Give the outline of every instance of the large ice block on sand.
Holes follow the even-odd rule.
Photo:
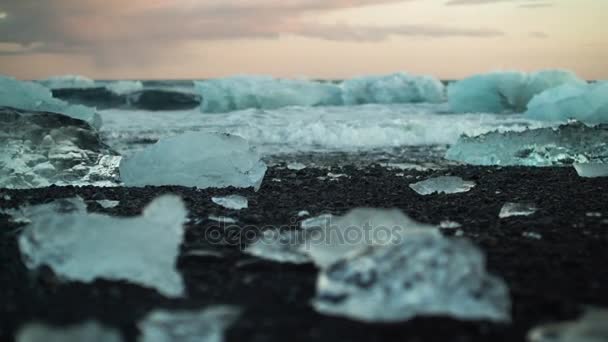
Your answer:
[[[451,194],[468,192],[477,185],[471,181],[466,181],[459,177],[451,176],[441,176],[439,177],[432,178],[416,183],[410,184],[410,188],[412,189],[421,195],[429,195],[437,193],[440,194]]]
[[[476,75],[448,85],[448,100],[452,111],[460,113],[477,112],[495,113],[512,112],[523,112],[532,98],[544,91],[565,84],[581,85],[586,83],[570,71],[554,70],[547,70],[529,74],[514,71],[498,72]]]
[[[58,276],[72,281],[91,282],[97,279],[122,280],[158,290],[162,294],[168,297],[178,297],[184,295],[184,283],[175,266],[183,234],[183,224],[186,220],[187,211],[180,198],[173,196],[163,196],[152,201],[144,210],[140,217],[118,218],[86,212],[86,206],[81,199],[59,200],[52,203],[23,209],[24,215],[32,222],[24,228],[19,238],[19,246],[25,265],[30,269],[36,269],[43,265],[49,266]]]
[[[160,141],[129,157],[123,158],[120,165],[120,173],[121,179],[126,186],[167,185],[178,185],[191,187],[206,188],[212,187],[219,188],[232,186],[241,188],[250,187],[259,188],[267,168],[254,148],[243,138],[227,134],[200,132],[192,132],[160,140]]]
[[[29,323],[20,329],[15,338],[15,342],[106,342],[122,342],[123,338],[117,329],[106,327],[95,321],[89,321],[81,324],[64,327],[57,327],[49,326],[39,323]]]
[[[238,195],[230,195],[228,196],[224,196],[212,197],[212,202],[225,208],[235,210],[240,210],[248,208],[248,201],[246,197]]]
[[[54,185],[83,185],[110,186],[118,184],[118,167],[121,158],[102,142],[99,133],[86,122],[60,114],[43,112],[36,112],[0,107],[0,188],[34,188]]]
[[[589,178],[608,177],[608,163],[578,163],[573,165],[574,167],[580,177]]]
[[[452,160],[474,165],[513,165],[536,166],[569,165],[576,163],[608,163],[608,125],[590,127],[578,122],[573,122],[556,128],[543,128],[518,132],[508,132],[504,133],[494,132],[475,137],[462,136],[446,153],[446,159]]]
[[[595,309],[591,308],[579,320],[542,325],[531,330],[528,334],[528,342],[603,342],[608,341],[608,325],[605,323],[608,322],[608,311],[604,309]]]
[[[528,108],[525,114],[529,119],[552,121],[566,121],[573,119],[590,124],[608,123],[608,81],[592,84],[567,84],[554,88],[548,90],[534,97],[528,105]]]
[[[0,76],[0,107],[10,107],[24,110],[49,112],[62,114],[85,121],[98,129],[101,125],[101,119],[94,109],[88,107],[77,105],[71,105],[61,100],[55,99],[48,88],[32,82],[22,82],[9,77]]]
[[[356,254],[347,257],[322,270],[317,279],[317,292],[312,305],[318,312],[329,315],[341,316],[365,322],[395,322],[408,320],[418,316],[448,316],[462,320],[485,320],[505,322],[510,320],[510,300],[508,290],[503,281],[487,273],[485,267],[485,258],[481,251],[467,241],[460,239],[447,239],[438,234],[420,233],[409,235],[400,242],[402,243],[368,247]]]
[[[392,75],[359,77],[343,81],[342,86],[344,103],[348,105],[369,104],[375,103],[380,104],[413,103],[423,102],[438,103],[445,101],[445,87],[438,79],[428,76],[421,76],[411,75],[404,73],[390,74]]]
[[[141,332],[138,342],[219,342],[224,341],[225,330],[237,319],[241,311],[239,308],[231,306],[213,306],[203,310],[193,311],[176,311],[156,310],[146,316],[138,325]]]

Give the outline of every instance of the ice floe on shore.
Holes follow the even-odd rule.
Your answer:
[[[441,177],[430,178],[420,182],[410,184],[410,188],[417,192],[419,195],[444,194],[451,194],[467,192],[476,186],[475,182],[470,181],[466,181],[459,177],[453,176],[439,176]]]

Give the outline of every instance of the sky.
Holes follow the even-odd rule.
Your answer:
[[[473,74],[497,70],[515,70],[530,71],[552,68],[570,69],[586,79],[608,79],[608,0],[0,0],[0,73],[23,79],[39,79],[61,74],[78,74],[97,79],[195,79],[247,74],[334,79],[341,79],[359,75],[383,74],[401,71],[417,74],[429,74],[445,79],[458,79]]]

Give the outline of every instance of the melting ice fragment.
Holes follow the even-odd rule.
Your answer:
[[[195,311],[172,311],[158,310],[151,313],[137,324],[142,333],[137,342],[220,342],[224,341],[224,332],[238,317],[241,311],[239,308],[231,306],[215,306],[203,310]]]
[[[608,177],[608,163],[575,163],[574,166],[578,175],[581,177],[587,178]]]
[[[232,224],[237,223],[237,220],[234,219],[229,217],[219,216],[210,215],[208,218],[209,220],[225,224]]]
[[[448,316],[464,320],[487,320],[505,322],[510,320],[510,301],[507,287],[501,280],[486,273],[484,256],[475,246],[463,239],[447,239],[437,234],[410,234],[398,244],[369,247],[331,265],[320,273],[317,282],[317,293],[312,305],[316,310],[324,314],[347,317],[356,320],[368,322],[394,322],[408,320],[416,316]]]
[[[230,195],[223,197],[212,197],[212,201],[216,204],[226,208],[236,210],[240,210],[248,208],[248,202],[247,198],[239,195]]]
[[[474,165],[515,165],[536,166],[569,165],[576,163],[608,163],[608,125],[601,125],[590,127],[578,122],[572,122],[556,129],[550,128],[543,128],[518,132],[508,132],[504,133],[494,132],[474,137],[463,136],[446,152],[446,159],[462,162]]]
[[[277,262],[299,264],[311,263],[311,259],[307,252],[301,248],[306,240],[307,231],[290,231],[268,230],[263,233],[260,239],[247,246],[244,252],[251,255],[264,259]]]
[[[452,229],[457,229],[462,227],[462,225],[460,223],[452,221],[447,220],[445,221],[440,222],[440,228],[443,229],[449,230]]]
[[[531,203],[518,203],[508,202],[503,205],[500,211],[499,218],[506,218],[516,216],[528,216],[532,215],[537,211],[537,207]]]
[[[120,201],[106,200],[99,200],[97,201],[96,201],[99,205],[105,209],[108,209],[117,207],[120,203]]]
[[[608,341],[608,325],[605,323],[608,322],[608,310],[591,310],[578,320],[567,322],[550,324],[537,327],[531,330],[528,335],[528,342],[603,342]]]
[[[190,132],[178,136],[162,139],[158,142],[131,156],[123,159],[120,164],[120,176],[126,186],[167,185],[177,185],[202,188],[222,188],[231,186],[244,188],[253,186],[256,190],[260,187],[267,168],[257,152],[247,141],[240,137],[227,134],[199,132]]]
[[[432,178],[416,183],[410,184],[410,187],[420,195],[430,195],[436,193],[442,194],[440,193],[450,194],[468,192],[477,185],[471,181],[466,181],[459,177],[451,176],[439,176],[441,177]]]
[[[293,170],[297,171],[302,170],[306,168],[306,165],[302,163],[298,162],[288,163],[287,167],[289,170]]]
[[[178,297],[184,294],[184,287],[182,279],[175,267],[183,234],[183,224],[186,220],[187,210],[179,197],[166,195],[155,199],[144,210],[142,216],[127,218],[117,218],[99,214],[87,214],[84,202],[79,198],[59,201],[25,209],[26,214],[31,222],[23,231],[19,238],[19,247],[27,268],[34,269],[47,264],[58,275],[73,281],[91,282],[97,279],[126,280],[136,284],[157,289],[160,293],[169,297]]]
[[[95,321],[89,321],[84,323],[67,327],[53,327],[37,323],[31,323],[26,325],[20,329],[15,338],[16,342],[105,342],[122,342],[123,340],[119,332],[114,329],[106,327]]]

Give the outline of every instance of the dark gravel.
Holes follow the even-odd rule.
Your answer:
[[[403,171],[372,167],[362,170],[351,167],[330,170],[306,169],[298,172],[279,168],[270,168],[261,191],[226,189],[199,190],[180,187],[125,188],[59,187],[31,190],[0,190],[0,209],[42,203],[55,199],[78,195],[89,201],[89,210],[123,216],[138,215],[144,206],[161,193],[174,193],[183,197],[189,208],[194,223],[188,225],[183,250],[210,249],[222,253],[223,258],[182,256],[177,264],[188,286],[188,299],[168,300],[151,290],[121,282],[97,281],[91,284],[59,282],[48,269],[32,274],[22,265],[16,243],[19,227],[0,214],[0,341],[9,341],[22,324],[34,320],[63,325],[94,318],[122,330],[129,341],[134,341],[138,334],[136,322],[153,308],[199,308],[214,304],[234,304],[244,307],[244,314],[227,332],[227,341],[452,341],[524,341],[527,330],[536,325],[552,321],[576,318],[587,305],[608,306],[608,179],[580,179],[572,168],[512,168],[456,167],[449,170],[429,172]],[[296,214],[301,210],[307,210],[313,215],[328,213],[341,214],[353,207],[397,207],[419,221],[436,224],[447,219],[461,223],[464,234],[487,252],[489,271],[502,277],[510,287],[513,304],[513,323],[507,325],[484,322],[462,322],[442,317],[420,318],[399,324],[367,324],[318,314],[308,305],[315,292],[316,269],[311,265],[297,266],[271,263],[242,254],[237,246],[211,244],[204,236],[214,224],[206,219],[209,214],[236,217],[243,226],[289,226],[297,223]],[[454,174],[477,182],[478,186],[465,194],[419,196],[407,185],[428,176]],[[535,203],[540,209],[534,216],[499,219],[498,212],[506,201]],[[211,202],[210,196],[231,193],[245,194],[250,200],[249,208],[238,212],[219,207]],[[93,201],[101,199],[121,200],[118,207],[105,210]],[[321,180],[329,171],[350,176],[334,180]],[[543,235],[541,240],[522,237],[526,231]],[[602,213],[601,217],[587,213]]]

